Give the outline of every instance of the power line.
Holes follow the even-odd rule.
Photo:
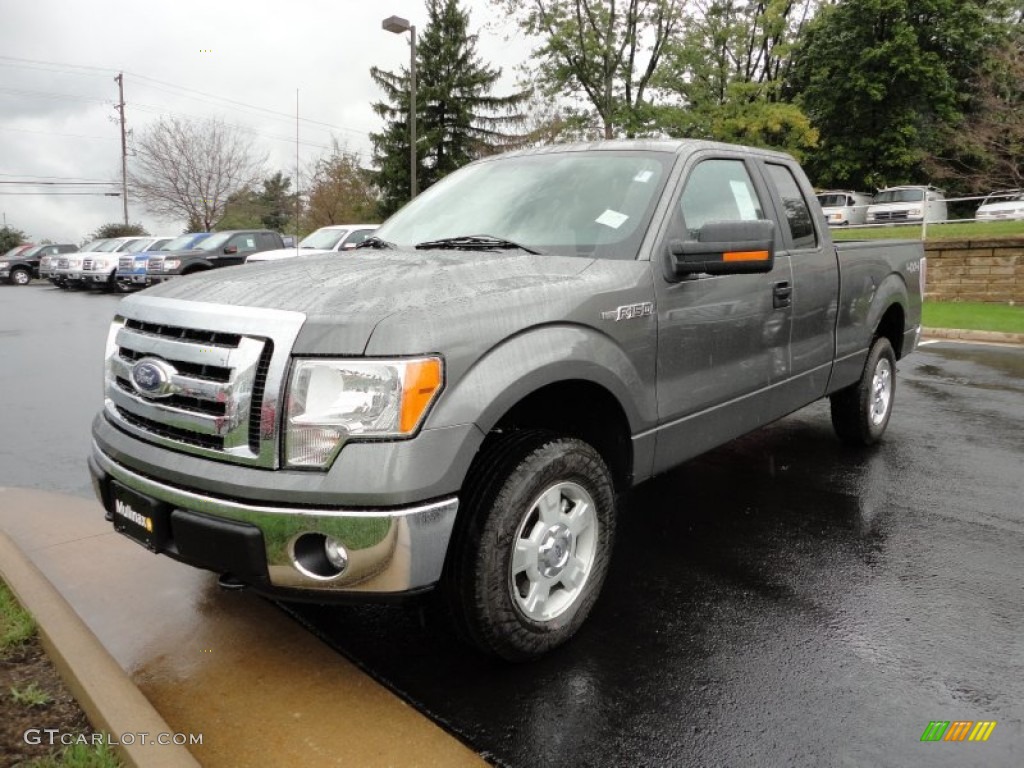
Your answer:
[[[251,104],[160,80],[134,72],[126,71],[128,75],[149,84],[149,87],[160,90],[171,88],[174,95],[183,95],[189,98],[211,99],[253,110],[291,122],[295,116],[287,113]],[[43,71],[65,71],[71,74],[113,75],[116,70],[90,66],[4,56],[0,56],[0,63],[9,66],[35,65],[26,68],[38,69],[42,67],[53,67]],[[365,135],[370,135],[365,131],[307,118],[299,118],[302,122],[330,129]],[[75,98],[69,95],[61,95],[58,97]],[[87,72],[77,72],[73,70],[87,70]]]
[[[115,141],[118,139],[111,137],[95,136],[91,136],[58,132],[45,131],[41,130],[16,128],[7,126],[0,126],[0,130],[4,130],[30,134],[47,135],[53,136],[110,141]]]
[[[102,180],[93,178],[79,177],[68,177],[58,176],[38,175],[19,173],[0,173],[0,176],[7,177],[14,177],[30,179],[58,180],[61,181],[91,181],[107,183],[107,180]],[[112,181],[108,183],[117,183]]]
[[[120,197],[122,193],[116,192],[76,192],[54,191],[38,192],[34,191],[22,192],[14,192],[0,191],[0,195],[14,195],[21,196],[42,195],[57,196],[61,195],[68,196],[93,196],[116,197]]]
[[[111,103],[109,99],[101,99],[70,94],[64,94],[38,91],[22,90],[6,88],[0,88],[0,93],[6,93],[12,95],[40,98],[63,99],[94,103],[107,104]]]
[[[108,186],[117,184],[117,182],[83,181],[34,181],[0,180],[0,184],[27,186]]]

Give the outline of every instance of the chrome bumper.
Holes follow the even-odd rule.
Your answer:
[[[270,585],[276,588],[338,593],[389,594],[420,590],[436,583],[440,578],[458,507],[458,498],[451,498],[418,506],[388,509],[349,509],[260,506],[199,494],[145,477],[115,462],[94,443],[90,462],[96,495],[103,501],[101,486],[105,476],[135,491],[180,509],[256,526],[263,534]],[[349,555],[349,565],[340,573],[332,577],[314,576],[296,563],[295,543],[301,536],[312,533],[328,536],[343,543]]]

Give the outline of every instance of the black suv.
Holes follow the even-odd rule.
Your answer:
[[[284,242],[280,233],[268,230],[235,230],[215,233],[200,242],[194,249],[161,255],[157,253],[150,257],[147,267],[147,284],[159,283],[176,276],[222,267],[244,264],[248,256],[258,252],[284,248]]]
[[[73,244],[47,244],[32,247],[19,253],[12,257],[5,255],[0,258],[0,279],[15,285],[26,285],[34,278],[39,278],[40,261],[45,257],[51,257],[59,254],[76,252],[79,248]]]

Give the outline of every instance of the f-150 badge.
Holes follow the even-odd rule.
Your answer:
[[[614,310],[602,312],[601,317],[606,320],[620,321],[624,320],[637,319],[653,315],[654,309],[654,305],[651,301],[634,304],[621,306]]]

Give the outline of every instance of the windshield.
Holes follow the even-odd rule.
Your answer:
[[[81,252],[94,252],[98,250],[102,245],[109,242],[107,239],[98,239],[89,242],[83,246],[78,250]]]
[[[163,246],[161,250],[168,251],[181,251],[194,248],[197,241],[206,235],[201,236],[195,233],[189,233],[178,237]]]
[[[39,246],[34,246],[20,254],[20,258],[29,258],[35,255],[45,247],[41,245]]]
[[[312,233],[300,241],[299,246],[301,248],[331,250],[344,238],[348,231],[347,229],[322,229]]]
[[[212,235],[197,245],[196,248],[205,251],[212,251],[217,250],[225,244],[229,240],[233,233],[231,232],[225,232]]]
[[[675,157],[672,153],[648,151],[572,151],[500,158],[468,166],[441,180],[392,217],[374,233],[381,240],[408,248],[422,242],[469,235],[485,235],[514,242],[543,253],[615,259],[635,259],[645,230]]]
[[[130,253],[135,253],[143,250],[154,241],[150,239],[142,239],[129,242],[122,250],[123,252]]]
[[[882,203],[905,203],[920,202],[924,200],[924,190],[920,189],[892,189],[881,191],[875,195],[873,202],[877,204]]]
[[[104,242],[92,250],[96,252],[113,252],[118,250],[126,242],[119,239],[113,239]]]
[[[817,196],[819,202],[822,208],[831,207],[845,207],[847,204],[847,196],[843,194],[822,194]]]
[[[12,257],[23,249],[25,249],[25,246],[21,245],[12,248],[1,256],[0,258],[8,258]],[[26,249],[27,254],[31,249]]]
[[[1024,200],[1024,191],[1018,190],[1013,190],[1004,192],[994,193],[984,199],[983,205],[987,205],[1011,202]]]

